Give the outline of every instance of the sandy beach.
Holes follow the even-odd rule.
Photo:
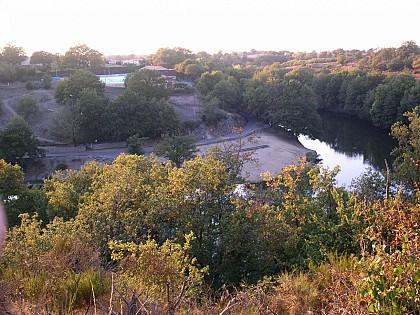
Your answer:
[[[304,157],[309,153],[315,153],[315,152],[304,147],[298,140],[287,137],[269,129],[265,129],[241,140],[243,149],[250,149],[252,150],[247,152],[253,152],[252,157],[256,162],[246,162],[241,176],[252,182],[256,182],[262,180],[261,175],[265,172],[269,172],[274,175],[278,175],[282,168],[291,164],[298,162],[299,158]],[[204,154],[210,150],[210,147],[216,145],[223,148],[238,142],[238,140],[233,140],[235,141],[224,142],[216,144],[199,146],[198,148],[201,154]],[[254,150],[251,148],[257,148]]]

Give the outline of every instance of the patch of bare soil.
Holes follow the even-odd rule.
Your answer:
[[[169,97],[169,101],[174,107],[177,114],[179,115],[181,122],[186,121],[200,121],[203,114],[203,105],[201,99],[195,94],[187,94],[183,95],[174,95]]]
[[[39,107],[39,114],[28,122],[35,135],[40,138],[41,143],[43,139],[46,142],[53,140],[48,133],[48,131],[52,115],[59,105],[54,100],[54,89],[44,90],[45,89],[34,90],[27,90],[24,83],[14,83],[9,85],[0,85],[0,100],[1,104],[0,127],[2,130],[7,124],[16,114],[16,106],[20,98],[27,96],[31,96],[36,100]]]
[[[298,163],[299,159],[309,154],[315,154],[317,153],[306,148],[297,140],[280,134],[270,129],[264,129],[242,139],[240,145],[242,150],[250,153],[251,160],[245,163],[241,175],[247,180],[253,182],[257,182],[262,180],[263,174],[267,172],[275,176],[281,172],[282,168],[294,163]],[[199,146],[199,150],[201,154],[205,154],[210,151],[212,146],[216,145],[224,149],[237,146],[239,144],[238,139],[230,142],[222,142],[215,144]]]

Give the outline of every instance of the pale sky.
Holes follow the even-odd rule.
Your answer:
[[[183,47],[195,52],[203,51],[214,53],[220,50],[224,52],[257,50],[322,51],[340,48],[361,50],[372,48],[399,47],[403,42],[413,40],[420,46],[420,0],[252,0],[82,0],[0,0],[0,49],[8,43],[23,48],[29,57],[34,51],[44,51],[64,54],[69,48],[78,44],[85,44],[103,54],[146,54],[155,53],[159,47]]]

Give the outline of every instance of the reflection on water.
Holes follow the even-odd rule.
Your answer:
[[[396,146],[396,141],[392,139],[388,132],[375,128],[368,123],[351,117],[324,112],[320,112],[322,124],[322,129],[318,139],[314,140],[309,139],[303,136],[299,136],[299,141],[307,148],[315,150],[320,156],[324,165],[332,168],[336,165],[340,166],[341,171],[337,178],[339,183],[349,185],[352,179],[364,172],[366,168],[371,167],[376,170],[381,170],[385,168],[385,158],[390,166],[393,160],[390,154],[391,150]]]

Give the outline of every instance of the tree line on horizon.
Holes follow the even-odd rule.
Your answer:
[[[380,48],[365,50],[345,50],[340,48],[332,51],[312,52],[271,51],[258,51],[254,49],[249,52],[239,52],[225,53],[221,51],[212,55],[203,51],[194,53],[188,49],[179,47],[158,49],[156,53],[148,56],[137,56],[133,54],[125,56],[111,56],[115,58],[142,58],[144,62],[169,68],[173,68],[189,59],[187,63],[179,67],[180,72],[184,72],[187,65],[192,64],[191,60],[201,60],[209,66],[208,61],[218,64],[222,63],[226,66],[238,65],[245,66],[249,65],[258,67],[270,65],[274,63],[280,63],[287,67],[293,67],[311,64],[312,65],[334,62],[342,66],[351,65],[363,70],[372,70],[383,72],[413,71],[417,74],[420,69],[420,49],[414,41],[407,41],[397,48]],[[30,64],[46,71],[55,71],[65,69],[92,69],[104,67],[107,58],[98,51],[91,48],[84,44],[79,44],[69,48],[64,55],[43,51],[33,52],[29,59]],[[5,65],[18,66],[28,58],[23,48],[10,43],[3,47],[0,53],[0,61],[3,68]],[[9,74],[11,67],[7,69],[1,69],[0,74],[1,81],[13,82],[22,78]],[[193,75],[197,73],[197,67],[190,66],[186,73]]]
[[[319,131],[319,118],[316,110],[321,109],[357,117],[370,122],[376,127],[388,129],[397,121],[404,119],[403,113],[411,110],[420,103],[420,84],[414,73],[420,49],[414,42],[407,42],[397,49],[367,53],[346,52],[347,59],[353,66],[341,67],[335,60],[335,67],[330,69],[331,64],[319,67],[318,59],[305,59],[310,57],[286,53],[282,55],[304,60],[305,64],[298,63],[294,67],[291,60],[278,61],[264,66],[260,63],[252,63],[238,54],[216,54],[212,56],[204,53],[195,54],[184,48],[161,48],[151,58],[152,63],[175,68],[180,76],[193,81],[196,89],[203,98],[204,108],[203,122],[208,125],[216,125],[231,113],[255,117],[276,127],[296,134],[304,134],[315,137]],[[70,48],[66,55],[72,68],[77,69],[55,88],[55,99],[61,106],[53,118],[50,134],[58,139],[74,143],[90,143],[94,141],[124,141],[132,137],[158,137],[162,134],[177,134],[186,132],[186,125],[179,124],[173,109],[166,101],[170,91],[163,89],[161,80],[152,72],[134,70],[127,80],[126,90],[116,101],[110,101],[104,95],[104,87],[92,71],[101,55],[85,45]],[[3,50],[2,58],[17,62],[23,50],[12,45]],[[403,71],[392,72],[379,65],[396,58],[405,62]],[[43,75],[44,88],[50,88],[50,80]],[[158,116],[151,117],[152,108],[160,108]],[[332,56],[343,54],[342,50],[336,50]],[[363,63],[356,63],[356,56],[363,59]],[[16,50],[14,60],[10,51]],[[366,71],[366,64],[373,68]],[[391,66],[392,70],[401,70]],[[263,58],[266,54],[256,58]]]

